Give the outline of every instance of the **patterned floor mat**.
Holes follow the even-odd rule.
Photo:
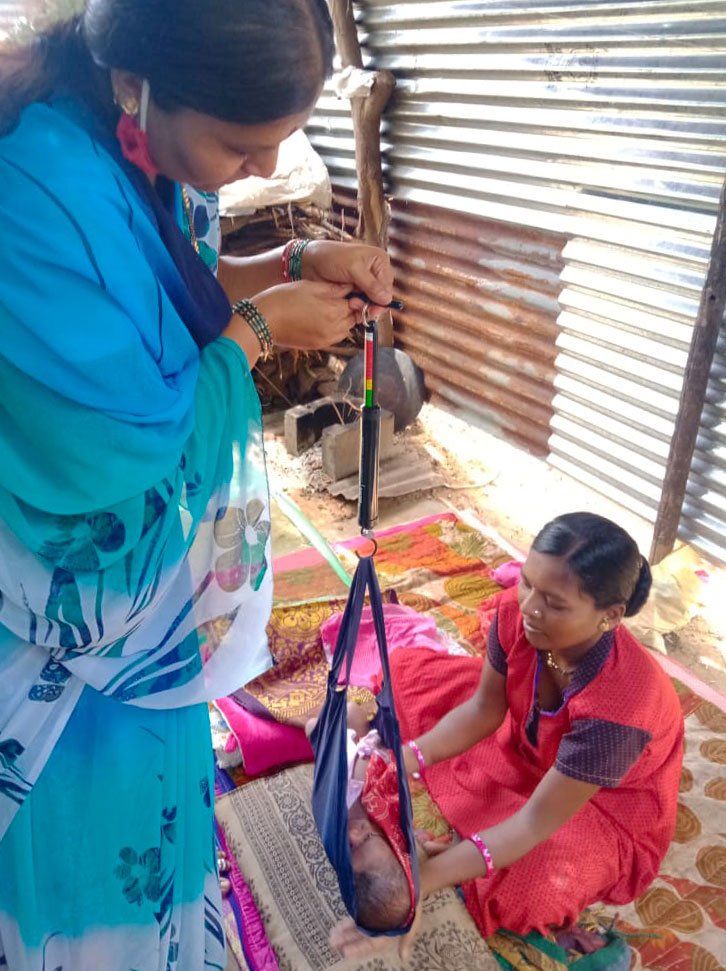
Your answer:
[[[686,723],[686,750],[676,835],[660,874],[650,889],[633,904],[616,910],[601,908],[606,919],[615,919],[635,950],[634,967],[662,971],[717,971],[726,967],[726,714],[676,680]],[[439,518],[407,526],[380,538],[376,566],[383,589],[394,587],[401,602],[431,615],[462,651],[477,653],[483,649],[478,627],[477,607],[500,588],[491,578],[491,569],[510,558],[492,540],[447,514]],[[278,667],[247,687],[253,697],[277,719],[302,726],[310,713],[321,705],[327,668],[318,637],[319,625],[344,604],[345,588],[337,576],[312,550],[286,559],[284,570],[276,570],[276,604],[268,631]],[[343,549],[341,555],[352,575],[355,562],[354,549]],[[247,781],[243,773],[238,773],[237,785]]]
[[[320,843],[311,810],[312,786],[312,766],[302,765],[252,783],[218,799],[217,816],[223,828],[229,849],[233,852],[255,898],[281,971],[422,971],[498,971],[497,962],[485,944],[459,896],[452,889],[432,894],[425,904],[426,926],[417,938],[413,956],[404,966],[397,958],[395,939],[391,939],[390,950],[366,959],[345,959],[327,943],[331,928],[347,914],[338,891],[337,880]]]

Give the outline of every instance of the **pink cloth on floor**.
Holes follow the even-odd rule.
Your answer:
[[[523,562],[515,560],[511,560],[491,571],[491,575],[492,579],[505,588],[513,586],[519,582],[521,571],[523,566]]]
[[[293,726],[261,718],[249,712],[231,698],[220,698],[214,704],[220,710],[237,742],[242,755],[245,772],[249,775],[258,775],[271,769],[302,761],[312,761],[313,751],[303,729]]]
[[[387,645],[389,655],[401,647],[414,647],[446,652],[447,646],[431,617],[420,614],[411,608],[399,604],[385,603],[383,607]],[[381,670],[378,646],[370,607],[364,607],[362,614],[355,654],[349,683],[373,690]],[[331,662],[343,617],[343,613],[336,613],[323,623],[320,631],[323,646],[327,660]],[[340,681],[345,681],[345,675],[343,670]]]

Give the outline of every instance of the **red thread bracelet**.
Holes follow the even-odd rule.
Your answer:
[[[486,866],[486,871],[485,878],[489,878],[494,871],[494,863],[490,852],[487,846],[478,834],[476,832],[468,837],[468,838],[475,846],[481,855]]]
[[[412,775],[414,779],[423,779],[426,767],[424,756],[416,742],[411,739],[408,743],[408,747],[413,751],[419,766],[419,772],[413,772]]]
[[[291,282],[291,279],[289,271],[289,265],[292,246],[295,241],[294,239],[288,242],[283,249],[281,257],[282,271],[282,278],[285,283]]]

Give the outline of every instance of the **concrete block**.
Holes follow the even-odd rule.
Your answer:
[[[341,393],[323,397],[307,404],[295,406],[285,413],[284,424],[284,438],[287,451],[291,454],[297,456],[303,453],[320,439],[325,427],[354,419],[357,413],[346,400],[346,396]]]
[[[360,418],[345,424],[330,425],[322,432],[322,467],[326,475],[336,482],[358,471],[360,458]],[[394,415],[390,412],[381,409],[380,437],[379,435],[380,449],[379,454],[381,459],[391,454],[394,446]]]

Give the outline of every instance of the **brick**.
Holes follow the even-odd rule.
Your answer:
[[[330,425],[322,432],[322,464],[324,473],[335,482],[358,471],[360,458],[360,418],[345,424]],[[380,444],[380,459],[384,458],[392,453],[394,445],[394,415],[387,411],[381,409]]]
[[[287,451],[297,457],[317,442],[321,437],[325,428],[332,424],[340,424],[341,416],[346,421],[357,413],[347,402],[343,393],[325,396],[307,404],[295,406],[286,412],[284,418],[284,438]]]

